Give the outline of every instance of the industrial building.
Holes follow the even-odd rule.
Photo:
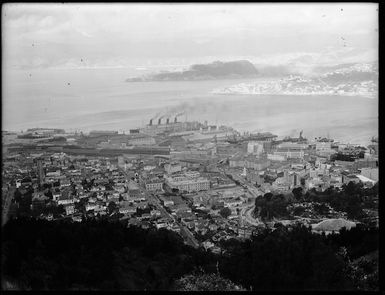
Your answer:
[[[167,132],[167,133],[176,132],[190,131],[195,130],[199,130],[200,127],[204,125],[198,122],[178,122],[177,117],[175,115],[174,120],[170,120],[170,118],[163,119],[162,117],[158,119],[157,124],[154,124],[154,122],[155,118],[154,118],[150,120],[148,125],[147,125],[143,128],[140,129],[140,133],[151,135],[155,135]]]
[[[117,135],[118,133],[118,131],[101,130],[94,130],[89,132],[89,136],[93,137],[109,135]]]

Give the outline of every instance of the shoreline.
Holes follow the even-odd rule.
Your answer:
[[[314,96],[345,97],[362,97],[371,99],[375,99],[378,98],[378,94],[369,95],[365,94],[357,94],[353,93],[351,94],[347,93],[341,94],[319,93],[254,93],[232,92],[233,93],[219,92],[213,91],[209,94],[216,95],[223,95],[228,96],[237,95],[241,95],[248,96],[246,95],[255,96],[307,96]]]

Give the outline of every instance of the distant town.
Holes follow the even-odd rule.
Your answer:
[[[77,222],[91,218],[103,218],[125,220],[128,226],[166,228],[180,234],[188,245],[195,247],[203,247],[215,253],[220,251],[219,242],[224,239],[246,239],[265,227],[274,227],[278,222],[287,225],[302,223],[312,226],[315,232],[325,232],[338,231],[342,226],[350,227],[363,220],[347,221],[347,212],[327,206],[326,210],[317,210],[317,202],[302,202],[288,203],[284,216],[265,216],[256,207],[258,200],[267,194],[283,196],[291,200],[299,189],[303,195],[307,192],[323,192],[331,189],[339,190],[350,182],[359,183],[366,188],[372,188],[378,181],[378,143],[376,138],[372,138],[372,144],[366,147],[346,144],[327,138],[306,139],[301,132],[296,138],[288,137],[278,140],[276,135],[269,132],[259,133],[240,133],[230,127],[210,125],[206,122],[180,122],[178,116],[152,118],[144,128],[130,130],[128,134],[121,134],[116,131],[92,131],[87,134],[81,132],[69,133],[62,129],[32,128],[22,133],[2,132],[3,146],[3,197],[2,201],[3,225],[10,217],[31,216],[48,220],[67,219]],[[378,211],[366,209],[365,221],[378,224]],[[324,228],[321,223],[327,220],[344,220],[335,228]],[[378,196],[372,202],[378,202]]]
[[[374,72],[373,65],[369,64],[356,64],[349,67],[339,69],[312,77],[311,76],[293,75],[279,79],[271,79],[250,84],[242,83],[231,86],[213,90],[213,94],[254,94],[269,95],[273,94],[286,95],[334,95],[357,96],[363,96],[372,98],[376,97],[378,90],[378,84],[376,75]]]

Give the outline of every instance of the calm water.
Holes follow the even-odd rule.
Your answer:
[[[304,137],[329,136],[338,140],[366,144],[371,137],[378,134],[378,100],[362,97],[320,96],[287,96],[213,95],[209,92],[216,88],[253,80],[228,80],[212,81],[125,83],[125,78],[144,73],[129,69],[84,69],[82,70],[51,70],[29,71],[14,70],[3,73],[3,130],[23,130],[33,127],[54,127],[72,130],[76,129],[87,130],[97,129],[124,130],[145,125],[152,116],[159,112],[186,110],[186,116],[182,116],[179,120],[206,120],[210,123],[224,124],[229,125],[241,131],[270,131],[280,136],[288,135],[297,136],[302,129]]]

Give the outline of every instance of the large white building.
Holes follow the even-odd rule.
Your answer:
[[[292,158],[303,158],[304,156],[304,150],[308,148],[308,144],[304,144],[288,142],[285,142],[278,145],[276,150],[273,154],[277,156],[282,156],[289,159]]]
[[[316,142],[316,151],[326,150],[330,150],[331,148],[331,146],[332,142],[318,142],[320,141]]]
[[[165,181],[166,183],[169,187],[177,189],[181,191],[193,192],[196,191],[209,190],[210,188],[210,182],[207,178],[200,177],[199,173],[190,173],[186,172],[186,173],[173,176],[165,176]]]
[[[247,147],[247,153],[251,154],[260,155],[262,154],[264,150],[263,146],[264,145],[255,141],[249,141]]]
[[[160,179],[151,179],[145,182],[145,184],[146,190],[151,191],[161,191],[163,187],[163,181]]]
[[[168,174],[172,174],[178,172],[180,172],[182,170],[182,166],[178,163],[174,162],[175,163],[168,163],[164,165],[164,168],[167,173]]]
[[[304,156],[304,151],[301,149],[296,150],[290,149],[279,149],[274,152],[275,157],[276,156],[282,156],[286,158],[301,158],[301,160]]]
[[[284,161],[286,160],[286,156],[285,155],[281,155],[277,154],[278,155],[272,154],[267,154],[267,159],[271,160],[272,161]]]

